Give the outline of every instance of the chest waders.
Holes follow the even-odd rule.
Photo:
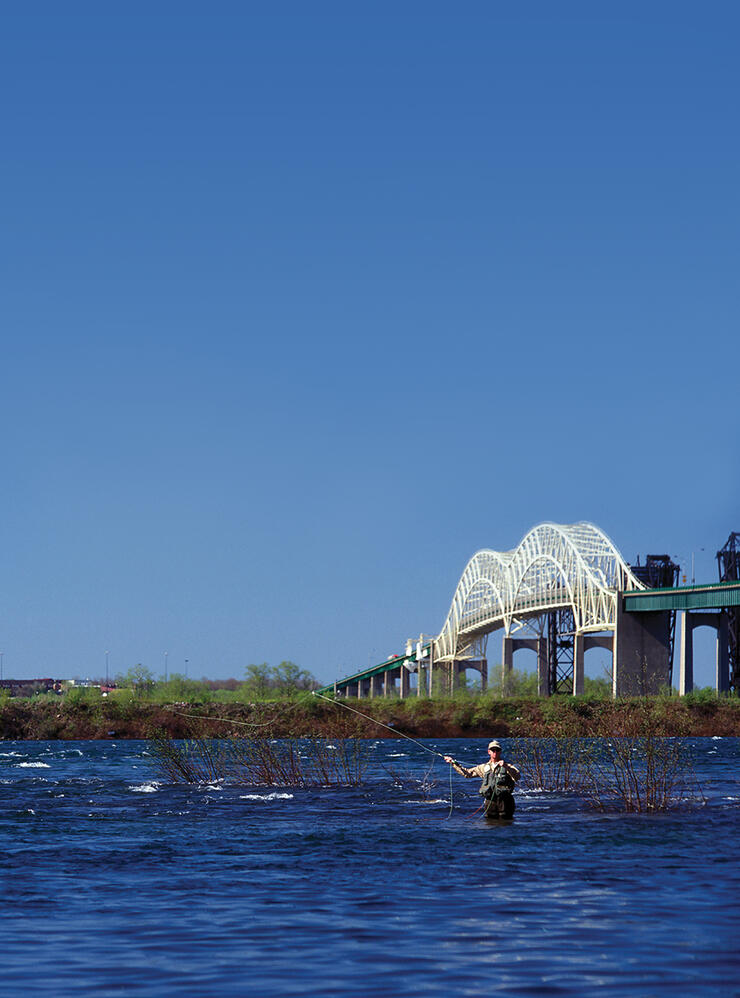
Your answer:
[[[491,818],[502,818],[507,819],[512,818],[515,810],[515,801],[512,791],[515,784],[513,779],[503,766],[499,766],[485,773],[479,793],[484,797],[484,816]]]

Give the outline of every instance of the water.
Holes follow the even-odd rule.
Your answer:
[[[515,822],[495,824],[475,816],[478,782],[454,777],[451,816],[448,766],[407,741],[371,741],[372,779],[363,788],[308,791],[272,788],[166,786],[158,777],[144,742],[0,742],[0,825],[2,833],[2,967],[0,991],[3,995],[189,996],[305,996],[624,995],[740,995],[738,833],[740,829],[740,739],[695,739],[689,748],[708,802],[700,813],[663,816],[598,815],[570,795],[519,792]],[[426,745],[472,764],[485,758],[484,740],[427,741]],[[420,787],[431,763],[434,786]]]

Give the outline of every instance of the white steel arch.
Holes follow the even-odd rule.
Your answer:
[[[434,642],[434,661],[462,659],[469,655],[475,641],[491,631],[504,627],[506,636],[517,621],[567,607],[572,609],[577,633],[605,631],[615,628],[617,592],[645,588],[633,574],[612,542],[598,527],[585,521],[570,525],[543,523],[529,531],[514,550],[506,552],[479,551],[469,561],[458,584],[444,627]]]

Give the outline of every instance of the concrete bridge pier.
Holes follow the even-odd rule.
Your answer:
[[[543,637],[535,638],[512,638],[504,635],[502,651],[502,671],[503,689],[506,690],[513,670],[513,655],[515,651],[524,648],[534,650],[537,655],[538,696],[549,696],[549,679],[547,649],[547,639]]]
[[[419,696],[426,696],[430,698],[433,696],[433,672],[434,664],[431,657],[426,666],[419,665],[419,682],[417,692]]]
[[[446,684],[447,690],[451,696],[460,688],[460,674],[466,670],[471,669],[480,673],[481,677],[481,692],[485,692],[487,687],[488,673],[488,668],[487,659],[465,659],[463,660],[453,660],[447,664],[447,669]]]
[[[669,673],[670,635],[670,613],[661,610],[632,613],[624,611],[622,597],[617,600],[616,624],[614,636],[613,669],[613,698],[656,695],[667,682]]]
[[[505,633],[502,643],[502,682],[504,691],[506,690],[507,684],[513,670],[513,639],[509,637]]]
[[[613,635],[601,635],[581,633],[576,633],[574,638],[573,695],[582,695],[584,691],[584,660],[585,652],[591,648],[598,647],[606,649],[614,656],[614,640]]]
[[[727,613],[722,611],[710,613],[702,612],[692,612],[685,610],[682,613],[681,627],[679,679],[679,695],[683,696],[694,689],[693,672],[693,630],[701,626],[709,626],[717,630],[715,669],[715,685],[717,692],[729,692],[729,625]]]
[[[410,692],[410,672],[406,667],[402,666],[398,669],[399,685],[399,695],[401,699],[408,697]]]
[[[471,660],[466,667],[471,668],[480,673],[481,678],[480,683],[481,689],[481,693],[483,693],[487,690],[488,680],[488,664],[487,659]]]

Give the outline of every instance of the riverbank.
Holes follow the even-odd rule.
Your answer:
[[[247,704],[158,704],[134,699],[70,703],[61,698],[53,700],[8,700],[0,710],[0,740],[27,740],[145,739],[162,732],[174,738],[243,736],[276,737],[358,737],[391,738],[401,733],[419,738],[492,737],[617,736],[635,728],[648,711],[654,732],[670,736],[740,736],[740,698],[656,698],[645,701],[569,698],[496,700],[488,697],[458,699],[354,700],[344,706],[304,695],[298,699]],[[346,707],[361,711],[367,720]]]

